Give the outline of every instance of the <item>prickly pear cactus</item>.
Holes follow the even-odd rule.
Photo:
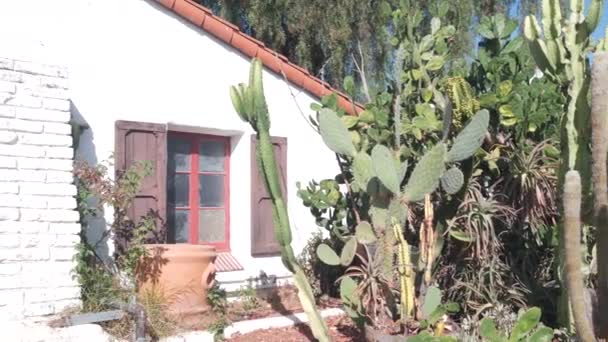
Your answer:
[[[446,172],[441,178],[441,185],[444,190],[449,194],[454,194],[458,192],[462,187],[464,183],[464,176],[461,170],[455,167],[453,167]]]

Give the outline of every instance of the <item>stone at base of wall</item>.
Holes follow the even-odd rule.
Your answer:
[[[92,342],[112,342],[116,340],[106,333],[99,325],[91,324],[87,324],[62,328],[51,328],[42,322],[38,323],[28,322],[16,322],[12,323],[0,323],[0,330],[3,334],[2,341],[19,342],[79,342],[83,341]]]

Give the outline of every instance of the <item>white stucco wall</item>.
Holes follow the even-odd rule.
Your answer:
[[[232,136],[231,175],[231,250],[247,271],[219,274],[219,281],[241,280],[258,275],[261,270],[270,275],[287,276],[279,258],[252,258],[250,252],[250,127],[239,120],[232,107],[228,91],[230,86],[247,80],[249,59],[151,1],[131,0],[67,0],[45,1],[25,0],[17,2],[0,2],[0,32],[14,32],[9,38],[0,34],[0,46],[6,46],[17,56],[39,57],[66,65],[70,73],[71,96],[77,115],[89,125],[77,154],[77,158],[93,161],[106,160],[114,150],[114,124],[117,119],[189,126],[204,132],[213,127],[216,133]],[[271,135],[288,137],[288,197],[295,247],[298,252],[308,238],[309,232],[317,228],[307,208],[303,207],[296,193],[296,181],[306,184],[309,180],[333,177],[337,170],[335,159],[298,110],[298,105],[306,116],[313,114],[309,107],[315,99],[291,85],[296,97],[290,95],[289,86],[282,78],[268,71],[264,75],[265,88],[272,121]]]

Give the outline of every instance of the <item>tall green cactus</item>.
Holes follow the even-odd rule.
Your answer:
[[[251,66],[248,85],[242,84],[231,87],[230,93],[234,108],[242,120],[249,123],[256,133],[259,141],[256,150],[257,163],[263,177],[266,188],[272,199],[273,207],[273,218],[275,237],[281,249],[282,260],[286,268],[294,274],[294,281],[298,291],[298,296],[304,310],[309,318],[313,334],[318,340],[323,342],[330,341],[328,328],[316,307],[311,286],[302,269],[296,260],[291,244],[291,231],[287,209],[281,188],[278,173],[278,168],[274,157],[273,148],[269,131],[270,125],[270,120],[263,89],[262,74],[262,65],[260,60],[254,59]]]
[[[563,156],[559,174],[560,183],[564,186],[564,178],[567,171],[577,170],[582,180],[581,191],[584,204],[589,198],[591,183],[591,162],[589,125],[591,110],[588,100],[588,96],[591,79],[588,54],[593,48],[590,36],[597,26],[602,12],[603,0],[592,0],[586,18],[584,14],[584,0],[570,0],[569,16],[566,20],[562,20],[562,12],[559,0],[543,0],[541,17],[542,29],[534,16],[527,16],[524,23],[524,34],[529,43],[530,50],[538,66],[547,76],[564,89],[563,94],[567,101],[567,107],[562,118],[561,147]],[[563,324],[570,326],[570,307],[563,292],[560,314]],[[566,246],[562,244],[560,249],[564,254]],[[574,289],[566,289],[567,293],[572,293]],[[604,306],[608,304],[604,298]],[[601,42],[598,48],[602,49]]]

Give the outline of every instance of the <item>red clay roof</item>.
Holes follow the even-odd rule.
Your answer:
[[[319,98],[328,94],[334,93],[338,94],[338,103],[341,108],[351,115],[356,114],[350,99],[347,95],[332,88],[325,82],[311,75],[307,70],[292,63],[284,56],[268,48],[261,42],[241,32],[238,27],[214,15],[212,11],[190,0],[155,0],[161,4],[217,38],[250,57],[256,57],[260,59],[265,67],[277,73],[282,74],[292,83]],[[360,105],[356,105],[357,113],[363,109]]]

